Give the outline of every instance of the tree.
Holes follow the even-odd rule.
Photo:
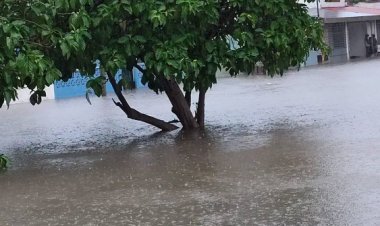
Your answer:
[[[93,61],[100,59],[102,72],[106,74],[116,93],[118,100],[114,103],[123,110],[129,118],[145,122],[166,131],[175,130],[177,126],[144,114],[130,106],[121,89],[123,81],[117,82],[113,76],[118,68],[132,69],[136,67],[143,72],[143,81],[156,93],[165,92],[172,105],[172,110],[185,130],[204,126],[206,92],[217,82],[216,73],[218,69],[226,69],[233,77],[242,72],[252,72],[256,62],[261,61],[270,75],[281,74],[291,66],[299,66],[305,59],[310,49],[324,49],[322,26],[317,19],[310,17],[305,6],[289,0],[257,1],[245,0],[147,0],[143,1],[131,0],[5,0],[0,3],[0,22],[0,107],[5,100],[6,104],[17,97],[17,88],[27,87],[33,92],[30,99],[32,104],[39,104],[44,93],[44,88],[59,79],[68,79],[75,69],[93,75]],[[86,86],[94,90],[96,95],[101,96],[101,86],[105,78],[101,76],[90,80]],[[194,90],[199,92],[196,114],[191,111],[191,94]],[[137,62],[145,62],[146,68],[141,68]],[[236,43],[235,48],[231,48],[231,43]]]

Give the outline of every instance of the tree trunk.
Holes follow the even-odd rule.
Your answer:
[[[187,103],[190,108],[191,106],[191,91],[186,91],[185,94],[185,98]]]
[[[103,97],[107,96],[106,85],[107,84],[102,84],[102,95]]]
[[[194,117],[183,93],[176,81],[172,80],[169,80],[161,76],[160,80],[163,87],[173,107],[172,109],[173,113],[177,116],[183,126],[183,129],[187,130],[190,129],[198,128],[199,126]]]
[[[106,83],[103,83],[102,86],[102,95],[103,97],[107,96]],[[106,78],[106,76],[104,74],[100,75]]]
[[[128,118],[135,120],[144,122],[154,126],[164,131],[171,131],[177,129],[178,129],[178,127],[174,125],[164,121],[142,113],[130,107],[130,106],[123,95],[120,88],[118,86],[115,79],[110,72],[109,74],[108,72],[109,80],[120,102],[115,102],[114,100],[114,103],[124,111]]]
[[[204,128],[205,122],[205,103],[206,89],[200,89],[199,92],[199,96],[197,109],[197,113],[196,118],[197,116],[197,121],[200,127],[203,128]]]

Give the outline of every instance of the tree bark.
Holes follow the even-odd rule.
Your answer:
[[[200,127],[203,128],[204,128],[205,124],[205,103],[206,89],[200,89],[199,92],[198,104],[197,109],[197,116],[196,114],[197,121]]]
[[[186,91],[185,94],[185,98],[189,107],[191,107],[191,91]]]
[[[161,76],[160,81],[172,105],[173,106],[172,111],[177,116],[181,123],[184,129],[186,130],[198,128],[199,126],[194,117],[183,93],[176,81],[172,80],[169,80]]]
[[[135,120],[144,122],[154,126],[164,131],[171,131],[177,129],[178,129],[178,127],[174,125],[159,119],[153,117],[142,113],[130,107],[130,105],[129,105],[117,84],[115,79],[110,72],[109,74],[108,72],[109,80],[120,102],[118,102],[114,101],[114,103],[124,111],[128,118]]]
[[[103,84],[102,87],[102,95],[103,97],[107,96],[106,85],[107,84]]]
[[[190,98],[185,98],[185,97],[177,82],[173,80],[166,79],[163,75],[156,74],[157,77],[161,85],[169,99],[172,105],[172,112],[177,116],[183,127],[186,130],[198,128],[199,126],[194,117],[191,111],[190,104],[191,106],[191,91],[190,94]],[[137,64],[134,66],[143,73],[146,71]]]

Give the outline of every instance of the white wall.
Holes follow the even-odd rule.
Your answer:
[[[18,103],[25,103],[29,102],[29,99],[31,94],[29,89],[20,89],[16,92],[18,92],[18,100],[14,101],[16,102],[11,102],[11,104]],[[52,86],[45,88],[46,94],[47,94],[46,98],[43,98],[44,100],[49,99],[55,99],[54,90],[54,85],[50,85]]]
[[[316,2],[308,3],[303,1],[305,0],[298,0],[298,2],[306,5],[307,7],[312,8],[317,8],[317,3]]]
[[[376,25],[374,21],[370,22],[368,22],[366,23],[367,27],[367,33],[371,36],[373,34],[377,35],[377,30]],[[378,38],[377,36],[376,38]]]
[[[321,8],[328,7],[345,7],[346,5],[346,4],[345,0],[340,0],[337,2],[327,2],[324,0],[320,0],[319,5],[319,7],[323,7]],[[306,5],[310,8],[317,8],[317,2],[315,1],[311,3],[304,2],[304,0],[298,0],[299,3],[302,3]]]
[[[345,7],[346,5],[346,1],[344,0],[340,0],[336,2],[327,2],[324,0],[320,0],[320,4],[322,8],[327,7]]]

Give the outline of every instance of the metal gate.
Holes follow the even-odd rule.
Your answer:
[[[331,52],[329,56],[329,62],[337,63],[338,62],[343,62],[347,61],[347,55],[346,30],[345,23],[334,23],[330,24],[326,24],[325,27],[325,33],[326,37],[325,37],[328,44],[331,49]]]
[[[350,22],[347,24],[348,32],[349,44],[348,42],[349,49],[350,59],[363,58],[367,56],[365,42],[367,31],[367,23],[369,22],[363,21],[359,22]]]

